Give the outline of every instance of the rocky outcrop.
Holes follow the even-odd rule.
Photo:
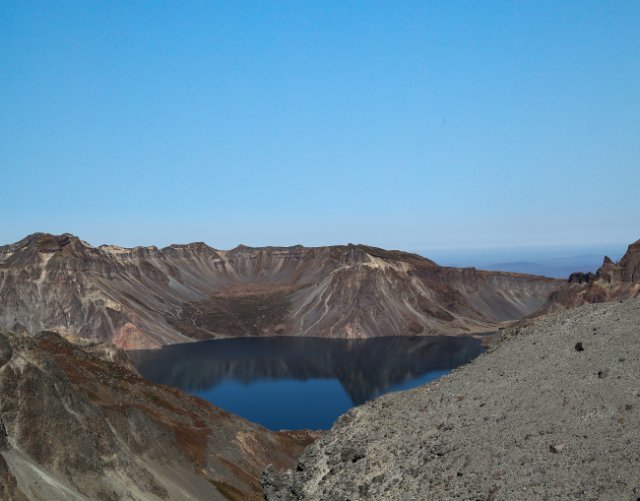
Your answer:
[[[496,348],[434,383],[409,391],[387,395],[345,413],[330,431],[307,448],[295,468],[281,475],[269,468],[263,479],[267,500],[402,500],[406,499],[497,500],[567,499],[576,500],[634,500],[640,497],[640,430],[640,298],[618,302],[584,306],[527,322],[505,331]]]
[[[596,274],[590,272],[586,273],[580,272],[576,272],[569,275],[568,283],[573,284],[592,283],[596,278]]]
[[[640,240],[628,246],[625,254],[618,263],[613,262],[609,257],[605,256],[602,265],[595,274],[578,272],[571,274],[567,283],[552,293],[545,304],[535,315],[539,315],[562,309],[571,308],[584,304],[605,302],[620,299],[636,297],[640,294]]]
[[[516,274],[441,267],[429,260],[413,254],[358,245],[306,248],[301,246],[255,248],[240,246],[228,251],[216,250],[202,243],[156,247],[123,248],[114,246],[94,247],[72,235],[34,234],[12,245],[0,247],[0,325],[18,332],[56,331],[63,335],[111,342],[126,348],[152,348],[166,344],[221,337],[288,335],[357,338],[396,335],[423,335],[464,333],[494,330],[505,323],[529,315],[540,307],[560,282],[550,279]]]
[[[0,495],[5,499],[85,500],[90,499],[262,499],[258,476],[265,465],[274,461],[281,467],[291,466],[303,448],[316,435],[309,432],[274,433],[177,390],[147,382],[128,367],[112,361],[122,359],[124,354],[114,355],[112,346],[102,350],[94,344],[87,350],[70,343],[55,333],[43,332],[34,337],[12,334],[0,334]]]

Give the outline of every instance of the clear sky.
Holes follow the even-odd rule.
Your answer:
[[[12,242],[34,231],[72,232],[91,242],[125,245],[204,241],[214,246],[363,243],[409,250],[628,243],[640,238],[640,1],[345,1],[4,1],[0,4],[0,243]]]

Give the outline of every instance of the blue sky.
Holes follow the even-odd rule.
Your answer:
[[[237,245],[316,245],[355,242],[412,250],[605,245],[627,243],[640,238],[637,204],[640,174],[640,1],[353,2],[245,1],[138,2],[134,1],[21,2],[4,0],[0,8],[0,243],[12,242],[33,231],[72,232],[93,243],[131,245],[202,241],[223,249]]]

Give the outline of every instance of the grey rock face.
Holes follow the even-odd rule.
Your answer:
[[[348,412],[327,433],[306,449],[297,467],[282,475],[268,469],[262,479],[267,500],[476,500],[533,500],[556,499],[587,500],[636,500],[640,495],[640,299],[632,299],[621,302],[585,306],[544,317],[506,331],[494,349],[436,382],[407,392],[390,394]],[[579,342],[583,351],[575,351]]]
[[[492,331],[504,323],[521,318],[537,310],[561,283],[555,280],[516,274],[441,267],[418,255],[357,245],[311,248],[299,246],[254,248],[240,246],[228,251],[216,250],[202,243],[174,245],[161,249],[154,247],[123,248],[112,246],[94,247],[71,235],[34,234],[12,245],[0,247],[0,327],[32,333],[42,330],[54,330],[64,335],[110,342],[125,348],[151,348],[166,344],[219,337],[290,335],[350,338],[418,334],[423,335]]]

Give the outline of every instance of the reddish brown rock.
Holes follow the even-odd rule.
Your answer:
[[[303,448],[318,434],[310,432],[272,432],[180,391],[144,380],[126,364],[121,364],[126,355],[110,346],[103,348],[94,344],[83,348],[70,343],[54,333],[44,332],[34,337],[0,333],[0,346],[4,362],[0,370],[0,419],[3,440],[0,444],[0,491],[3,499],[22,499],[23,493],[30,499],[222,499],[262,499],[259,476],[268,463],[292,468]]]

